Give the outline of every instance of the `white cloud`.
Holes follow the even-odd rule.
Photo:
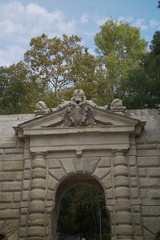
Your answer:
[[[98,18],[96,21],[97,25],[100,26],[104,24],[109,18],[108,17],[104,17],[102,18]]]
[[[8,55],[9,49],[5,50],[3,45],[8,42],[9,45],[14,45],[13,51],[10,47],[11,54],[22,54],[21,48],[16,52],[14,47],[18,44],[22,46],[25,45],[29,44],[30,39],[44,33],[51,36],[55,36],[55,33],[60,36],[64,33],[70,35],[75,33],[76,21],[73,19],[67,20],[64,12],[57,9],[53,11],[49,11],[45,8],[37,4],[31,3],[26,6],[19,2],[15,1],[5,4],[0,4],[0,30],[1,34],[0,39],[0,43],[3,42],[4,44],[1,44],[0,56],[1,64],[8,65],[11,59],[14,59]]]
[[[150,27],[153,28],[158,26],[159,24],[160,26],[160,22],[157,21],[153,19],[151,19],[150,22]]]
[[[65,15],[63,11],[57,10],[56,10],[52,12],[47,11],[46,9],[37,4],[28,4],[27,6],[23,6],[22,4],[17,2],[13,2],[5,5],[0,5],[1,10],[0,11],[3,11],[3,14],[1,15],[0,22],[0,31],[6,33],[20,33],[18,34],[27,33],[31,35],[34,34],[40,34],[47,31],[52,29],[54,31],[62,32],[67,34],[69,33],[73,33],[75,30],[75,26],[76,22],[73,20],[68,21],[65,19]]]
[[[17,45],[11,45],[9,46],[5,49],[4,50],[0,49],[0,66],[7,66],[7,67],[14,63],[16,63],[21,60],[22,60],[22,57],[25,51],[23,48]]]
[[[140,19],[136,20],[136,21],[133,25],[136,27],[140,27],[142,31],[143,30],[147,30],[148,28],[148,26],[143,24],[144,20],[145,19]]]
[[[82,24],[87,23],[88,23],[89,19],[89,15],[86,13],[85,13],[80,17],[80,21]]]
[[[133,21],[133,18],[131,17],[126,17],[120,16],[119,18],[118,16],[118,20],[117,18],[118,22],[122,22],[120,21],[124,22],[128,22],[129,23]]]

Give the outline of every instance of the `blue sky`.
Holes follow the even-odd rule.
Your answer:
[[[94,37],[97,32],[99,32],[99,26],[101,25],[109,18],[121,20],[124,22],[128,21],[131,26],[140,27],[141,37],[146,39],[150,43],[151,40],[155,31],[160,30],[160,9],[157,8],[157,4],[158,0],[15,0],[17,1],[9,0],[0,0],[0,66],[8,66],[23,59],[24,52],[29,49],[29,43],[31,39],[44,33],[49,37],[60,36],[64,33],[68,35],[77,35],[82,38],[82,44],[89,48],[90,53],[94,54],[95,48],[94,41]]]

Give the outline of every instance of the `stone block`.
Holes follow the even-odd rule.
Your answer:
[[[5,182],[7,183],[2,183],[2,191],[20,191],[22,186],[22,183],[20,182]]]
[[[142,215],[145,216],[160,216],[160,206],[142,206]]]
[[[44,189],[46,188],[46,180],[41,178],[34,178],[36,179],[32,179],[31,184],[31,189],[37,189],[35,188]]]
[[[144,239],[147,240],[155,240],[155,235],[151,233],[151,232],[144,228],[143,233],[144,231]]]
[[[130,177],[130,183],[132,187],[137,187],[138,185],[138,178],[136,177]]]
[[[31,169],[31,163],[32,165],[31,160],[32,159],[25,159],[24,162],[24,169]]]
[[[12,202],[13,198],[13,193],[8,193],[4,192],[6,193],[0,193],[0,203],[3,202]]]
[[[142,236],[143,232],[142,234],[142,226],[137,224],[137,225],[134,226],[134,236]],[[136,237],[135,240],[137,239]],[[143,238],[141,239],[143,240]]]
[[[31,181],[29,180],[24,180],[23,183],[23,188],[24,190],[28,190],[30,187],[30,185]]]
[[[19,209],[1,209],[0,214],[0,219],[19,219]]]
[[[116,224],[130,224],[131,222],[131,213],[126,211],[122,212],[124,211],[119,211],[121,212],[116,212],[115,217]]]
[[[113,199],[113,189],[111,188],[112,189],[108,189],[104,192],[106,192],[106,198],[109,199]]]
[[[75,171],[76,171],[74,166],[73,159],[63,159],[65,160],[61,160],[61,162],[65,172],[69,174],[70,173],[75,173]]]
[[[87,158],[89,159],[85,159],[85,167],[84,171],[87,173],[91,173],[89,174],[93,173],[99,161],[99,158]]]
[[[101,181],[101,182],[105,189],[111,188],[112,186],[112,181],[111,174],[108,174],[108,175],[104,177]]]
[[[83,158],[76,158],[78,159],[74,159],[76,171],[79,172],[83,172],[84,171],[84,167],[85,159]]]
[[[99,162],[98,167],[110,167],[111,163],[111,158],[109,157],[101,157],[100,161]]]
[[[21,198],[21,192],[15,192],[14,195],[14,201],[16,202],[20,202]]]
[[[47,184],[47,188],[54,191],[58,183],[58,181],[54,178],[52,176],[48,175]]]
[[[158,167],[159,166],[158,157],[137,157],[138,166],[141,167],[150,167],[152,166],[155,167],[153,166]]]
[[[19,161],[15,160],[17,161],[7,161],[3,163],[3,171],[15,171],[13,170],[18,171],[23,170],[23,161]]]
[[[160,177],[160,169],[158,168],[148,168],[148,176],[151,177]]]
[[[115,166],[114,169],[114,176],[119,176],[123,175],[124,176],[128,176],[128,168],[125,166]]]
[[[125,156],[115,156],[113,160],[113,162],[114,166],[121,165],[127,166],[127,160]]]
[[[45,211],[45,205],[44,201],[38,200],[32,200],[30,203],[30,213],[44,213]]]
[[[34,168],[32,171],[32,179],[37,178],[44,178],[45,180],[46,176],[46,169],[38,167],[39,168]]]
[[[140,213],[134,213],[134,223],[137,224],[141,224],[141,220]]]
[[[115,210],[118,211],[131,211],[131,201],[128,199],[116,199],[115,202]]]
[[[132,198],[136,199],[137,198],[139,197],[139,193],[138,188],[131,188],[131,194]]]
[[[139,166],[138,171],[139,178],[140,177],[145,177],[146,175],[146,168],[140,168]]]
[[[29,180],[31,176],[31,170],[24,170],[24,178],[25,180]]]
[[[99,179],[102,179],[103,178],[111,172],[110,168],[96,168],[93,175],[94,176]]]
[[[64,178],[65,174],[64,170],[61,168],[57,168],[59,169],[53,169],[49,170],[49,174],[57,179],[58,180],[62,180],[60,179]]]
[[[114,189],[114,192],[115,198],[125,198],[123,197],[128,198],[130,197],[130,189],[127,187],[118,187]]]
[[[55,159],[51,158],[53,159],[48,159],[48,167],[49,169],[56,168],[54,169],[58,168],[61,168],[61,165],[59,160],[57,159]]]
[[[133,234],[133,226],[126,224],[119,224],[121,225],[116,225],[115,228],[116,233],[118,236],[127,236],[125,237],[129,236],[132,236]],[[122,238],[125,239],[124,237]]]
[[[16,172],[0,172],[0,181],[4,182],[5,181],[12,181],[16,180]]]
[[[55,192],[51,190],[48,190],[47,193],[47,200],[54,200],[55,198]]]
[[[46,197],[46,190],[42,189],[35,189],[31,190],[31,194],[30,192],[31,196],[31,199],[34,200],[34,199],[37,200],[35,199],[39,200],[37,199],[42,200],[44,200]]]
[[[28,222],[29,226],[45,226],[46,225],[46,221],[45,214],[39,213],[33,213],[29,215],[29,217]]]
[[[137,171],[136,167],[130,167],[129,172],[130,170],[130,176],[132,177],[137,176]]]
[[[154,216],[150,216],[148,217],[143,217],[143,222],[145,229],[146,229],[153,233],[153,234],[157,234],[157,232],[158,232],[160,228],[160,223],[159,225],[160,221],[160,215],[159,217],[157,216],[158,217]]]
[[[23,191],[22,194],[22,199],[23,201],[27,201],[29,198],[29,191],[25,190],[27,191]]]
[[[23,177],[22,174],[21,170],[20,172],[19,170],[17,173],[17,178],[16,179],[17,181],[21,181]]]
[[[129,166],[136,166],[136,155],[134,156],[128,156],[127,158]]]
[[[21,215],[20,222],[21,226],[24,227],[26,226],[27,222],[27,216],[25,215]]]
[[[37,240],[38,240],[39,235],[40,237],[44,237],[45,235],[45,228],[44,227],[36,226],[31,226],[29,227],[27,232],[28,236],[35,236]]]
[[[125,186],[129,186],[129,181],[127,176],[118,176],[114,177],[114,186],[117,187]]]
[[[34,168],[38,168],[38,167],[42,168],[46,168],[46,160],[45,159],[37,158],[35,159],[33,159],[32,162],[32,167]]]
[[[140,187],[159,187],[160,185],[160,178],[141,178],[140,177],[139,182]]]

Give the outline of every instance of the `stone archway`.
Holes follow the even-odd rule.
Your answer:
[[[56,232],[57,222],[59,214],[60,207],[60,203],[64,193],[74,186],[80,184],[87,184],[92,186],[96,188],[100,191],[101,191],[104,196],[104,198],[106,198],[104,189],[103,188],[99,181],[98,181],[92,176],[88,174],[82,173],[78,173],[67,176],[62,182],[61,182],[57,188],[56,193],[55,202],[55,206],[51,214],[51,225],[50,229],[49,240],[57,239]],[[110,223],[110,228],[111,226],[111,222],[110,215],[109,211],[106,206],[107,215],[108,215]],[[105,201],[106,203],[106,200]]]

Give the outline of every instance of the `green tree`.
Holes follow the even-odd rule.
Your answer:
[[[158,6],[156,7],[160,8],[160,1],[158,1]]]
[[[77,82],[88,81],[93,81],[94,77],[94,73],[97,66],[94,56],[89,54],[86,48],[80,44],[81,40],[79,37],[75,36],[68,37],[65,33],[62,37],[62,39],[57,37],[50,39],[44,34],[42,36],[32,39],[30,43],[31,49],[26,52],[24,58],[25,63],[31,74],[30,78],[35,82],[38,82],[42,87],[46,86],[51,87],[54,93],[55,99],[58,95],[59,91],[70,84],[72,85]]]
[[[23,113],[27,102],[26,101],[27,92],[26,79],[26,70],[24,67],[23,63],[19,62],[17,65],[13,65],[8,68],[4,67],[0,67],[0,94],[1,98],[0,105],[0,113],[3,114],[17,113],[21,112]]]
[[[150,48],[150,52],[148,52],[142,64],[135,68],[130,69],[128,77],[122,83],[120,87],[119,96],[123,101],[127,108],[156,108],[159,106],[160,102],[160,31],[156,31],[151,42]]]
[[[135,68],[141,63],[143,58],[146,53],[147,42],[143,39],[140,39],[140,29],[135,27],[131,27],[128,23],[124,23],[116,21],[109,19],[104,25],[100,26],[100,32],[96,34],[95,38],[96,52],[98,53],[98,57],[100,64],[101,69],[104,71],[104,78],[102,86],[101,91],[103,91],[103,96],[108,95],[110,101],[116,96],[118,91],[119,87],[127,76],[129,72],[130,68]]]
[[[99,233],[100,214],[99,216],[100,211],[101,209],[102,216],[101,214],[102,226],[102,232],[105,233],[109,233],[110,229],[108,217],[106,211],[106,207],[105,200],[103,195],[100,191],[93,187],[92,186],[80,184],[72,188],[65,193],[61,201],[61,204],[60,213],[57,225],[57,231],[59,231],[65,233],[74,232],[85,233]]]

